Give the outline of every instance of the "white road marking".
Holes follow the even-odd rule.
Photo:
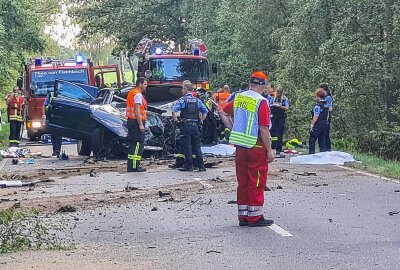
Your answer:
[[[394,182],[400,184],[400,181],[395,179],[382,176],[375,174],[370,173],[363,171],[351,168],[339,165],[337,165],[335,166],[346,170],[347,170],[359,173],[360,174],[371,177],[380,179],[382,180]]]
[[[280,235],[284,237],[291,237],[293,236],[290,232],[285,230],[276,224],[273,224],[270,226],[267,227],[269,228]]]

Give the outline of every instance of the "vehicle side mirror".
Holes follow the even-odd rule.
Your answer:
[[[23,78],[21,77],[20,76],[17,80],[17,86],[21,88],[22,90],[23,86]]]
[[[150,78],[151,78],[153,74],[152,73],[150,70],[146,70],[145,73],[145,78],[149,79]]]
[[[213,63],[212,66],[211,70],[212,68],[212,73],[215,74],[219,73],[218,72],[218,67],[217,63]]]

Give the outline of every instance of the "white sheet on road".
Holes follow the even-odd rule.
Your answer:
[[[352,155],[344,152],[334,151],[330,152],[325,152],[309,155],[296,156],[291,158],[290,159],[290,163],[293,164],[298,164],[319,165],[343,165],[347,162],[355,162],[355,161]]]
[[[203,154],[209,154],[219,156],[230,156],[234,154],[236,150],[236,149],[234,146],[225,144],[220,144],[212,146],[209,147],[205,146],[201,147]]]

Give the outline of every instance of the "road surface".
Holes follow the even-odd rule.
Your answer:
[[[154,161],[148,163],[149,172],[142,174],[123,174],[124,162],[120,162],[118,171],[99,172],[95,177],[90,177],[87,172],[51,177],[55,182],[38,185],[32,192],[25,189],[15,189],[16,193],[0,190],[0,196],[18,200],[23,208],[37,207],[48,213],[54,213],[57,208],[68,203],[78,208],[76,213],[54,214],[53,219],[67,219],[73,230],[75,249],[64,251],[28,251],[0,256],[0,269],[215,269],[400,269],[400,213],[400,186],[398,181],[379,178],[369,174],[334,166],[326,167],[318,166],[290,165],[282,159],[271,164],[268,186],[272,189],[266,192],[265,214],[276,221],[274,226],[263,228],[238,227],[236,216],[236,205],[227,202],[236,200],[235,172],[232,160],[227,159],[216,168],[210,169],[204,173],[184,173],[168,169],[166,162]],[[157,193],[161,191],[170,191],[173,199],[164,201]],[[124,190],[128,184],[139,189],[129,192]],[[300,176],[304,172],[316,172],[318,176]],[[12,165],[6,164],[3,170],[9,170]],[[2,202],[0,207],[6,207],[8,202]]]

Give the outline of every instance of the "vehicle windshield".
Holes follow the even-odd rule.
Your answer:
[[[151,59],[150,62],[150,71],[152,72],[152,76],[149,80],[158,80],[162,81],[175,80],[181,81],[186,80],[190,80],[194,82],[208,81],[208,64],[207,60],[201,59]]]
[[[35,96],[46,96],[48,92],[54,89],[55,80],[61,80],[85,84],[89,83],[88,71],[85,69],[61,69],[59,70],[51,70],[33,71],[31,75],[31,83],[30,87],[32,92]]]

